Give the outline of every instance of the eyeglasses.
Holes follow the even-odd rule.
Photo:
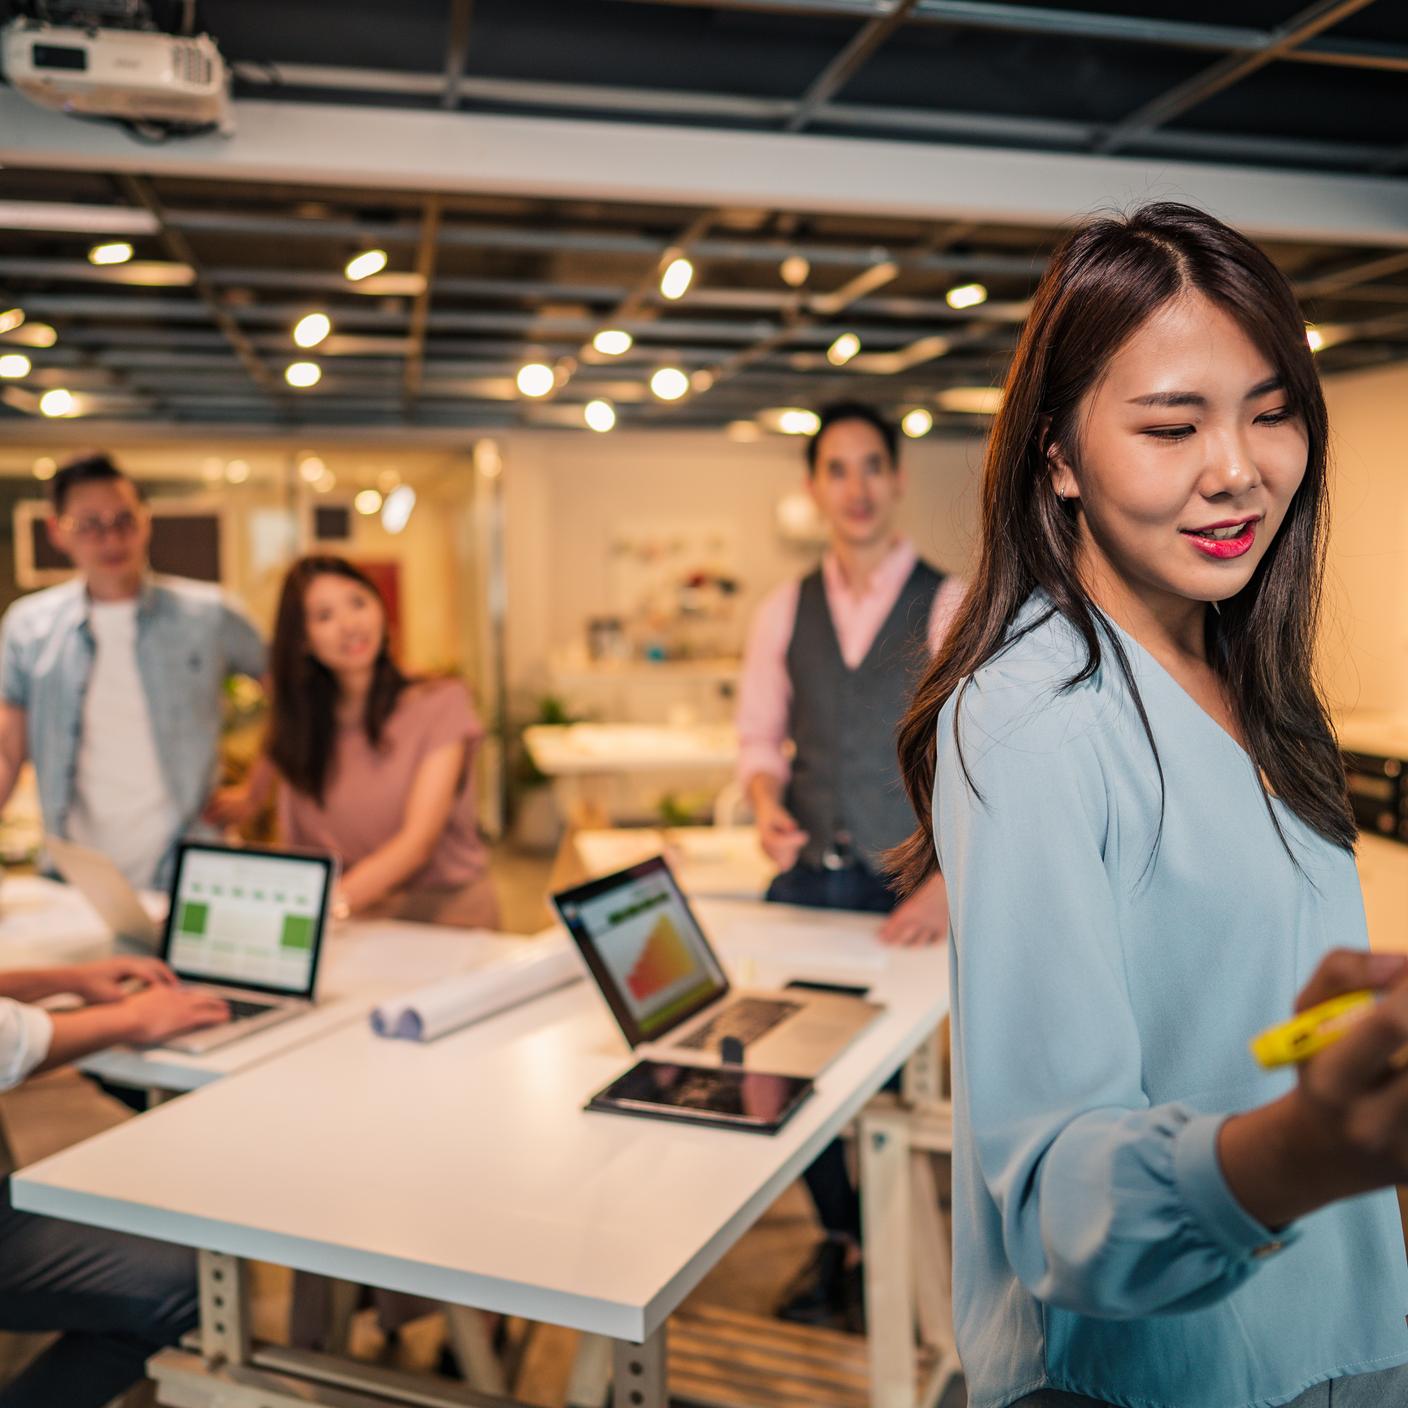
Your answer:
[[[66,516],[60,520],[61,526],[76,538],[84,541],[99,542],[110,533],[119,538],[127,538],[137,531],[140,521],[139,515],[130,510],[123,510],[106,517],[94,515],[79,519],[72,516]]]

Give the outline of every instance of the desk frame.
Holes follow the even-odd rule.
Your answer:
[[[878,1095],[867,1104],[857,1123],[866,1250],[865,1269],[871,1408],[936,1408],[959,1369],[953,1338],[948,1243],[931,1158],[951,1152],[951,1112],[942,1095],[944,1025],[919,1046],[904,1067],[900,1096]],[[250,1331],[245,1260],[204,1249],[199,1253],[200,1328],[181,1348],[159,1352],[149,1363],[160,1403],[171,1408],[398,1408],[522,1408],[507,1394],[479,1314],[451,1315],[451,1332],[471,1380],[463,1385],[327,1355],[253,1343]],[[584,1334],[567,1392],[568,1405],[595,1408],[604,1401],[608,1372],[612,1387],[611,1408],[668,1408],[666,1324],[640,1344]],[[934,1363],[920,1384],[918,1342],[926,1347]]]

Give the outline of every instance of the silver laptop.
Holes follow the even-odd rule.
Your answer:
[[[318,970],[336,866],[331,855],[235,847],[187,840],[178,849],[161,955],[182,982],[212,991],[229,1003],[231,1021],[166,1041],[168,1047],[198,1054],[307,1012],[314,1002]]]
[[[150,952],[157,951],[162,939],[162,927],[147,911],[134,888],[114,862],[104,853],[61,837],[45,836],[45,850],[61,876],[87,899],[113,934],[127,946]]]
[[[725,1037],[742,1044],[743,1065],[759,1070],[803,1076],[818,1075],[884,1008],[860,997],[800,988],[773,991],[735,990],[662,857],[656,857],[553,896],[554,903],[628,1042],[643,1057],[699,1065],[722,1064]]]
[[[105,855],[60,838],[48,837],[45,844],[60,873],[86,896],[115,934],[154,947],[183,983],[208,989],[223,998],[231,1008],[231,1020],[168,1040],[165,1048],[200,1054],[306,1012],[314,1002],[318,969],[337,864],[326,854],[234,847],[198,841],[183,841],[178,848],[165,927],[158,931],[127,879]]]

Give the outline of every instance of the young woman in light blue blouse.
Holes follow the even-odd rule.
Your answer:
[[[900,857],[911,886],[940,864],[950,893],[953,991],[955,1315],[972,1408],[1098,1403],[1137,1408],[1389,1407],[1408,1403],[1408,1275],[1392,1183],[1408,1179],[1408,1080],[1392,1057],[1408,1040],[1408,990],[1402,958],[1368,954],[1343,768],[1311,671],[1325,532],[1327,416],[1300,314],[1287,282],[1254,244],[1202,212],[1165,203],[1079,229],[1052,258],[1015,355],[985,463],[981,559],[963,616],[900,732],[901,763],[921,827]],[[1247,1039],[1302,1005],[1366,986],[1385,995],[1351,1033],[1292,1073],[1261,1073]]]

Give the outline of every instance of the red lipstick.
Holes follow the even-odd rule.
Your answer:
[[[1259,517],[1228,520],[1194,529],[1180,530],[1191,542],[1194,547],[1206,556],[1218,560],[1234,559],[1243,555],[1253,546]],[[1237,527],[1238,532],[1230,536],[1209,536],[1216,531]]]

